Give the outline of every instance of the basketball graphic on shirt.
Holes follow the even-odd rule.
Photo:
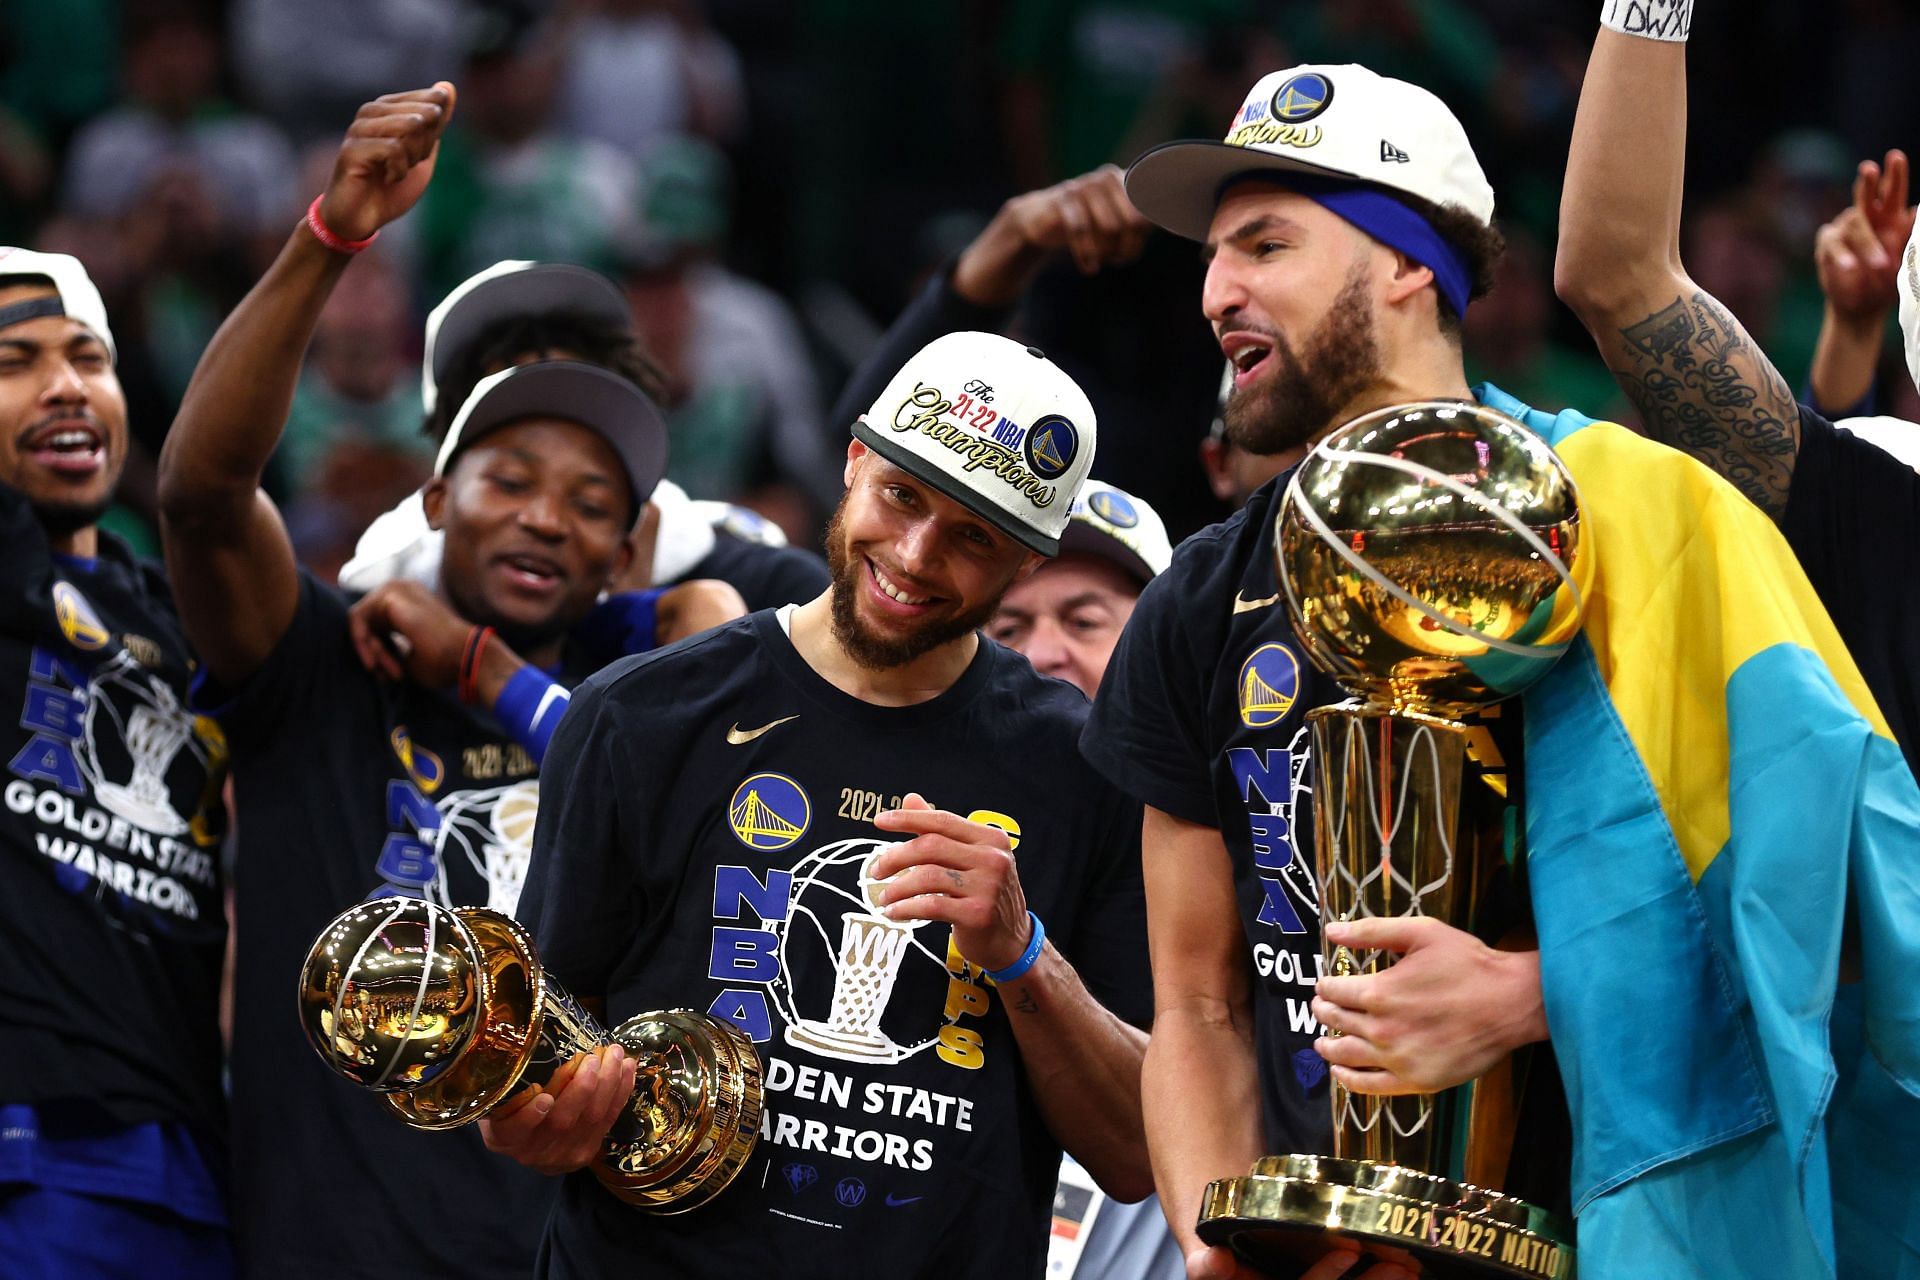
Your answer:
[[[181,703],[171,687],[145,672],[128,654],[120,653],[97,669],[87,686],[84,731],[76,743],[78,764],[91,783],[99,805],[138,828],[160,835],[176,837],[188,834],[191,824],[176,802],[176,766],[190,766],[194,776],[203,777],[216,748],[205,728]]]
[[[509,915],[514,914],[530,863],[539,802],[538,778],[527,778],[504,786],[453,792],[436,800],[442,822],[432,837],[441,858],[440,884],[429,887],[427,896],[446,905],[475,905],[451,903],[445,879],[446,858],[455,851],[463,855],[489,886],[485,906]]]
[[[895,1063],[937,1043],[939,1018],[917,1018],[919,1036],[907,1034],[889,1012],[896,985],[907,965],[930,964],[945,972],[945,960],[918,937],[927,921],[887,919],[876,897],[882,881],[871,876],[873,861],[894,845],[887,841],[860,839],[836,842],[807,855],[793,869],[792,898],[780,939],[781,976],[771,991],[786,1021],[785,1042],[806,1052],[849,1061]],[[815,1008],[808,1000],[815,990],[797,994],[789,976],[799,968],[816,971],[823,962],[832,968],[831,996]]]

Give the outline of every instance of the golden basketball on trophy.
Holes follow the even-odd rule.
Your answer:
[[[1467,714],[1529,687],[1561,656],[1579,629],[1592,568],[1579,552],[1581,513],[1571,475],[1542,439],[1511,418],[1472,403],[1435,400],[1365,414],[1324,438],[1297,469],[1276,518],[1275,545],[1282,591],[1293,626],[1310,658],[1357,697],[1309,714],[1315,782],[1316,869],[1324,922],[1420,914],[1474,932],[1488,879],[1503,856],[1500,798],[1469,777]],[[1554,1214],[1501,1192],[1514,1146],[1522,1070],[1512,1062],[1439,1095],[1362,1096],[1332,1081],[1333,1153],[1264,1157],[1246,1177],[1216,1181],[1206,1191],[1198,1232],[1259,1266],[1311,1260],[1336,1243],[1433,1277],[1518,1277],[1565,1280],[1575,1271],[1572,1228]],[[1375,973],[1394,962],[1391,954],[1322,946],[1326,973]]]
[[[685,1009],[651,1012],[626,1020],[610,1034],[543,970],[525,929],[505,914],[481,908],[448,909],[416,898],[385,898],[357,905],[330,922],[311,948],[300,975],[300,1019],[315,1050],[338,1075],[379,1094],[404,1122],[428,1131],[458,1127],[549,1081],[574,1056],[617,1041],[636,1062],[635,1090],[591,1170],[617,1197],[660,1214],[686,1212],[722,1192],[743,1167],[757,1140],[762,1101],[761,1063],[750,1039],[731,1023]]]

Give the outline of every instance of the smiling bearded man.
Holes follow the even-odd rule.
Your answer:
[[[776,1275],[823,1278],[865,1274],[986,1280],[1041,1273],[1062,1147],[1121,1199],[1141,1199],[1150,1184],[1137,1100],[1147,985],[1133,808],[1077,757],[1085,699],[974,630],[1012,582],[1055,553],[1094,450],[1094,415],[1081,390],[1041,353],[991,334],[951,333],[902,367],[853,429],[830,546],[834,585],[807,604],[753,614],[672,649],[622,662],[584,684],[548,758],[573,781],[542,817],[522,909],[546,964],[570,990],[603,1000],[613,1021],[666,1002],[734,1020],[760,1048],[767,1090],[758,1148],[729,1188],[679,1218],[635,1213],[586,1172],[633,1080],[629,1071],[591,1062],[552,1093],[482,1123],[491,1147],[545,1173],[568,1174],[541,1259],[544,1277]]]

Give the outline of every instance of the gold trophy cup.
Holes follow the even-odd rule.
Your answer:
[[[751,1040],[731,1023],[689,1010],[651,1012],[628,1019],[610,1034],[543,970],[525,929],[505,914],[481,908],[450,909],[415,898],[385,898],[354,906],[331,922],[311,947],[300,978],[300,1019],[315,1050],[339,1076],[378,1093],[405,1123],[428,1131],[458,1127],[545,1083],[572,1057],[617,1041],[637,1063],[635,1089],[591,1171],[620,1199],[653,1212],[678,1213],[695,1208],[723,1190],[743,1167],[757,1140],[762,1102],[761,1064]]]
[[[1346,424],[1318,445],[1295,473],[1275,522],[1276,557],[1290,617],[1309,658],[1357,697],[1309,714],[1315,777],[1316,868],[1323,921],[1422,914],[1471,931],[1503,842],[1498,831],[1503,803],[1485,784],[1466,785],[1470,730],[1460,718],[1529,686],[1560,657],[1578,630],[1591,567],[1578,552],[1581,510],[1566,467],[1537,435],[1503,414],[1466,402],[1424,402],[1375,411]],[[1572,1229],[1553,1214],[1499,1191],[1506,1176],[1528,1053],[1524,1050],[1479,1079],[1438,1095],[1379,1097],[1354,1094],[1332,1081],[1333,1154],[1266,1157],[1245,1177],[1215,1181],[1207,1189],[1198,1228],[1201,1237],[1285,1276],[1339,1244],[1433,1277],[1519,1277],[1566,1280],[1575,1273]],[[1322,947],[1326,973],[1369,973],[1392,964],[1392,954]]]

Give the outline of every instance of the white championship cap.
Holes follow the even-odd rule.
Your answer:
[[[1080,552],[1109,559],[1145,583],[1167,569],[1173,552],[1162,520],[1147,502],[1099,480],[1087,479],[1071,508],[1071,519],[1060,540],[1061,552]]]
[[[504,259],[457,285],[430,313],[426,322],[422,369],[422,400],[424,413],[432,415],[438,402],[438,387],[464,348],[489,326],[504,318],[574,312],[602,319],[625,329],[632,328],[632,316],[624,295],[614,283],[598,273],[576,265]]]
[[[1907,366],[1916,386],[1920,389],[1920,219],[1916,219],[1915,226],[1903,253],[1899,266],[1897,284],[1899,319],[1904,341]]]
[[[1057,554],[1071,508],[1095,456],[1095,416],[1089,401],[1076,383],[1039,350],[991,333],[957,332],[936,339],[911,358],[888,384],[870,410],[852,425],[853,434],[875,452],[971,510],[1034,551],[1049,556]]]
[[[12,247],[0,247],[0,281],[18,277],[39,277],[49,280],[56,292],[57,298],[15,304],[0,310],[0,328],[43,316],[59,315],[71,318],[94,332],[107,347],[110,358],[117,360],[117,353],[101,296],[80,261],[70,255],[35,251]]]
[[[597,366],[575,361],[547,361],[508,368],[484,378],[473,390],[449,428],[436,460],[434,475],[444,476],[459,453],[490,433],[528,418],[549,418],[576,423],[603,437],[615,451],[632,488],[632,518],[637,519],[641,505],[648,501],[665,470],[668,447],[667,425],[657,406],[632,381]]]
[[[1249,92],[1222,140],[1175,141],[1150,149],[1132,163],[1124,180],[1128,198],[1147,218],[1178,235],[1204,242],[1223,186],[1238,176],[1260,173],[1299,173],[1362,183],[1419,197],[1436,205],[1460,207],[1484,225],[1492,222],[1495,197],[1458,119],[1436,95],[1413,84],[1385,77],[1356,64],[1298,66],[1264,76]]]

